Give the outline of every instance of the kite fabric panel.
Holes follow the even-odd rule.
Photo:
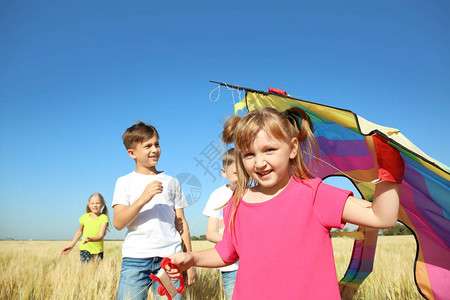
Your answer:
[[[398,220],[407,226],[414,234],[417,244],[417,252],[415,266],[415,280],[421,294],[429,299],[449,299],[450,289],[450,168],[426,155],[397,130],[372,123],[348,110],[328,106],[297,99],[284,95],[227,85],[227,86],[247,91],[245,98],[235,105],[235,112],[246,107],[250,111],[264,107],[272,107],[280,111],[295,107],[299,107],[308,113],[314,125],[314,134],[318,142],[320,151],[318,162],[309,164],[310,171],[316,176],[323,179],[330,176],[346,176],[356,187],[364,199],[372,201],[376,184],[370,183],[374,178],[368,178],[374,167],[374,160],[366,144],[371,141],[372,135],[376,134],[385,137],[390,145],[397,149],[405,161],[405,169],[403,181],[399,186],[400,206]],[[348,270],[340,282],[341,296],[345,299],[351,299],[358,287],[372,270],[378,232],[365,228],[359,228],[364,235],[363,240],[356,240]]]

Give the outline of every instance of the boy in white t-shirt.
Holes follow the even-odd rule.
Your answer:
[[[229,184],[224,185],[215,190],[211,195],[202,214],[208,217],[207,229],[206,236],[209,241],[216,243],[222,240],[222,236],[225,225],[223,219],[223,211],[222,207],[229,201],[232,196],[237,180],[237,175],[235,161],[235,152],[233,147],[224,153],[223,158],[222,176],[227,178]],[[226,300],[228,300],[232,298],[238,266],[238,262],[218,269],[221,271]]]
[[[179,180],[155,169],[161,153],[158,131],[152,126],[139,122],[126,130],[122,137],[125,146],[129,155],[136,162],[136,170],[117,179],[112,204],[114,211],[113,223],[116,229],[121,230],[127,227],[128,231],[122,247],[122,264],[117,299],[147,299],[147,293],[152,281],[149,277],[151,273],[156,274],[161,267],[162,258],[183,250],[191,252],[191,244],[188,224],[185,218],[183,208],[188,205],[181,188]],[[195,269],[191,267],[187,272],[187,285],[194,283],[195,277]],[[154,299],[160,299],[157,289],[158,284],[153,284]],[[177,295],[173,299],[181,299],[181,295]]]

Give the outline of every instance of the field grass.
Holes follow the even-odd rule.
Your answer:
[[[81,265],[79,261],[79,252],[76,248],[68,256],[59,256],[60,250],[69,243],[65,241],[0,241],[0,299],[115,299],[119,277],[121,262],[121,248],[122,242],[114,241],[105,241],[105,258],[100,264],[92,263],[88,265]],[[361,286],[354,299],[423,299],[418,292],[414,283],[413,272],[413,265],[415,254],[415,242],[412,236],[379,237],[375,263],[374,271]],[[184,299],[204,300],[211,299],[222,299],[222,292],[220,288],[220,273],[215,269],[205,269],[197,268],[197,283],[185,291]],[[349,239],[339,238],[333,238],[338,279],[342,277],[347,267],[351,252],[353,241]],[[196,241],[192,243],[195,250],[207,249],[213,245],[207,241]],[[150,294],[148,299],[153,299]]]

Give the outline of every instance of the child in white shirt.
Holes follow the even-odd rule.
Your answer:
[[[126,130],[122,137],[129,156],[136,162],[136,170],[118,179],[115,188],[112,205],[114,209],[114,216],[113,223],[116,229],[121,230],[127,227],[128,231],[122,249],[122,264],[117,299],[147,299],[147,292],[152,282],[150,278],[151,273],[156,274],[161,267],[162,258],[183,250],[192,251],[188,224],[185,218],[183,208],[188,205],[178,180],[156,169],[161,152],[158,133],[153,126],[140,122]],[[187,285],[193,284],[195,278],[195,268],[190,268],[187,273]],[[154,299],[160,299],[156,292],[158,284],[153,284]],[[181,295],[177,295],[173,299],[181,299]]]
[[[228,202],[232,196],[234,188],[237,182],[237,175],[235,161],[235,152],[233,147],[224,153],[223,158],[223,162],[222,173],[223,177],[226,177],[229,183],[217,188],[211,195],[202,214],[208,217],[207,229],[206,236],[209,241],[216,243],[222,240],[222,235],[224,230],[223,209],[222,209]],[[238,262],[237,262],[227,266],[219,268],[222,275],[222,281],[224,288],[225,296],[227,300],[231,300],[234,288],[238,266]]]

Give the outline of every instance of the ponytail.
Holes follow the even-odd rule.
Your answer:
[[[237,124],[241,119],[241,117],[236,115],[236,116],[233,117],[227,120],[225,124],[224,123],[224,128],[222,134],[222,139],[225,143],[229,144],[234,142],[235,133]]]
[[[311,119],[307,113],[303,109],[297,107],[293,107],[281,113],[286,116],[292,126],[299,143],[299,151],[297,156],[293,159],[291,167],[292,174],[296,179],[313,178],[313,175],[311,174],[306,166],[305,159],[303,153],[311,157],[306,157],[306,161],[310,161],[313,157],[317,162],[317,158],[319,155],[319,148],[313,133],[314,127]],[[290,121],[295,119],[295,122]]]
[[[282,112],[283,115],[287,117],[289,121],[294,127],[298,133],[297,132],[297,137],[300,143],[304,142],[306,138],[307,139],[311,139],[315,141],[313,134],[314,127],[312,122],[308,114],[303,110],[297,107],[291,107],[291,108]]]
[[[233,199],[232,211],[229,223],[229,228],[231,234],[234,229],[234,221],[237,208],[244,194],[250,183],[250,176],[246,172],[244,168],[241,156],[241,149],[237,147],[235,140],[236,139],[236,135],[239,131],[239,122],[243,119],[239,116],[235,115],[235,116],[227,120],[224,126],[222,134],[222,139],[226,144],[235,143],[235,160],[237,175],[238,180],[234,190],[233,195],[229,200]],[[228,201],[224,206],[228,205]]]
[[[108,217],[108,221],[106,229],[107,229],[108,232],[109,230],[109,218],[108,209],[105,203],[104,206],[102,210],[102,214],[104,214]]]

